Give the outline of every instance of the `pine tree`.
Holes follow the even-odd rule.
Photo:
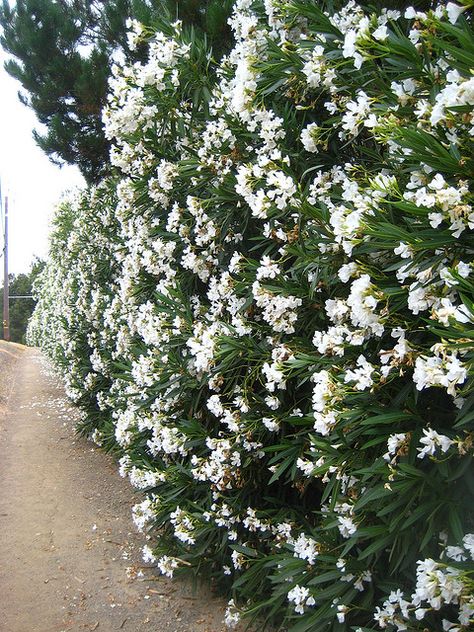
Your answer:
[[[0,10],[0,24],[3,28],[0,44],[12,57],[5,65],[7,71],[22,84],[19,100],[32,108],[45,132],[35,131],[34,138],[43,151],[57,164],[77,164],[88,183],[96,183],[109,170],[109,144],[104,135],[101,118],[101,112],[106,100],[108,79],[114,51],[121,49],[128,58],[133,55],[127,48],[126,21],[129,16],[150,24],[167,17],[181,19],[185,24],[194,26],[198,32],[205,32],[219,54],[229,46],[230,40],[227,22],[233,0],[119,0],[18,0],[12,8],[7,0],[3,0]]]
[[[230,49],[232,42],[232,33],[227,21],[235,1],[236,0],[167,0],[166,5],[170,16],[182,20],[184,24],[192,25],[204,33],[212,43],[214,49],[218,56]]]
[[[5,62],[6,70],[21,83],[23,90],[19,95],[20,100],[33,108],[40,123],[46,127],[46,133],[34,132],[34,137],[41,148],[57,163],[77,164],[88,181],[95,181],[102,174],[109,149],[100,126],[100,112],[105,100],[108,65],[107,47],[105,43],[95,41],[92,3],[88,11],[83,11],[85,3],[55,2],[51,0],[19,0],[12,9],[5,0],[0,13],[0,22],[3,28],[1,43],[5,50],[15,58]],[[92,48],[87,56],[81,49]]]
[[[28,321],[36,305],[36,301],[32,298],[14,298],[20,296],[28,296],[32,294],[33,283],[45,266],[45,261],[36,257],[31,265],[30,269],[27,273],[9,274],[10,310],[9,308],[10,322],[10,338],[12,342],[25,343],[25,337]],[[0,314],[3,313],[3,286],[0,289]],[[0,328],[0,339],[3,339],[3,324]]]

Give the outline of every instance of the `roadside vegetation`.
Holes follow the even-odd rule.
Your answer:
[[[9,274],[9,291],[10,297],[9,306],[10,324],[9,331],[11,341],[23,344],[26,342],[26,333],[28,322],[34,310],[36,302],[32,295],[32,289],[35,280],[45,266],[45,262],[39,259],[35,259],[27,273]],[[3,284],[0,290],[0,314],[3,315]],[[3,338],[3,319],[0,325],[0,338]]]
[[[143,496],[132,509],[136,526],[151,536],[142,557],[165,574],[192,572],[208,575],[230,596],[226,624],[259,617],[293,632],[394,630],[472,630],[474,608],[473,417],[473,170],[474,43],[470,5],[374,7],[347,2],[237,0],[230,18],[235,45],[219,62],[208,39],[188,25],[173,20],[157,25],[128,21],[127,49],[148,51],[139,61],[113,64],[103,121],[113,175],[62,203],[56,213],[49,261],[36,286],[38,304],[29,326],[29,342],[41,345],[64,375],[69,395],[84,412],[80,431],[119,457],[121,472]]]

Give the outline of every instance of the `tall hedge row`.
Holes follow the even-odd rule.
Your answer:
[[[237,0],[231,20],[236,42],[231,54],[217,65],[205,42],[175,23],[159,31],[132,22],[129,42],[149,45],[148,61],[114,69],[104,122],[118,176],[63,203],[56,214],[49,264],[37,288],[39,303],[30,325],[30,341],[41,344],[62,369],[70,396],[83,410],[82,432],[120,457],[120,470],[140,493],[132,512],[137,526],[150,536],[143,558],[167,576],[192,569],[211,575],[231,598],[225,622],[232,627],[242,617],[258,617],[293,631],[468,630],[474,619],[474,553],[473,232],[474,43],[469,5],[439,4],[433,10],[364,8],[352,2]]]

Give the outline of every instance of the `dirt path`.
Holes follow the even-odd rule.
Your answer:
[[[0,415],[4,414],[13,383],[13,378],[17,361],[28,347],[14,343],[7,343],[0,339]]]
[[[128,483],[119,477],[115,463],[90,443],[75,436],[73,426],[75,411],[71,410],[56,379],[46,374],[38,351],[23,348],[8,365],[10,374],[15,370],[15,378],[6,413],[0,410],[0,632],[120,631],[127,632],[221,632],[225,604],[205,594],[194,595],[184,584],[156,576],[150,569],[141,569],[140,550],[145,541],[143,535],[136,533],[130,515],[130,506],[138,501]],[[144,578],[127,578],[127,568],[145,573]],[[0,369],[5,381],[6,363]]]

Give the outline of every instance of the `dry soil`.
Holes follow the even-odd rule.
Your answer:
[[[0,346],[0,632],[120,631],[130,632],[221,632],[225,603],[202,588],[196,595],[187,584],[161,577],[141,562],[140,551],[146,536],[137,533],[131,520],[130,507],[139,500],[127,482],[120,478],[114,461],[74,432],[75,412],[69,405],[59,382],[45,367],[39,351],[3,342]]]

